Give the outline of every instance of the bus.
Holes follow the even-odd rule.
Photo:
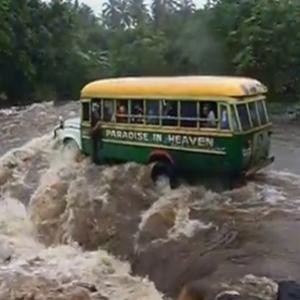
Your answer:
[[[64,120],[54,129],[55,137],[68,147],[74,147],[83,154],[90,157],[96,164],[133,162],[151,165],[151,177],[155,182],[162,176],[169,178],[171,186],[175,187],[178,178],[185,174],[200,176],[249,177],[272,163],[274,159],[270,154],[272,127],[267,111],[266,102],[267,88],[257,80],[249,78],[217,76],[178,76],[174,77],[136,77],[104,79],[92,82],[83,87],[80,98],[81,114],[79,118]]]

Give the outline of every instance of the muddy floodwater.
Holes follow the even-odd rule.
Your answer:
[[[143,300],[176,299],[183,286],[190,282],[197,281],[207,289],[210,299],[215,299],[223,293],[239,294],[244,299],[276,299],[277,281],[285,279],[300,280],[300,134],[300,125],[274,116],[273,144],[272,150],[276,160],[273,166],[265,170],[243,186],[230,191],[216,192],[200,184],[190,186],[183,182],[177,190],[169,190],[167,186],[154,187],[149,177],[149,167],[132,163],[115,166],[95,166],[86,158],[79,161],[74,160],[72,154],[62,150],[53,142],[51,131],[60,114],[66,118],[78,115],[78,103],[71,102],[60,106],[54,106],[50,103],[32,105],[22,109],[11,108],[0,111],[0,300],[19,299],[114,299]]]

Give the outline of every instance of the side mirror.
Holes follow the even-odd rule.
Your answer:
[[[59,116],[59,126],[62,130],[64,126],[64,121],[62,116]]]

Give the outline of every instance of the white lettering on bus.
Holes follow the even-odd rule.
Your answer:
[[[185,136],[177,135],[173,135],[169,134],[167,137],[167,140],[169,144],[176,145],[187,146],[192,145],[190,146],[206,147],[213,148],[214,146],[214,141],[212,138],[200,137]]]
[[[116,135],[118,139],[119,137],[121,140],[122,136],[122,132],[121,131],[117,131]]]
[[[151,141],[156,144],[163,144],[163,134],[139,132],[115,130],[107,129],[106,132],[106,138],[114,138],[124,140],[128,140],[142,142],[149,142]],[[179,135],[167,134],[166,137],[165,143],[170,145],[181,146],[187,146],[206,148],[214,148],[214,139],[207,137],[202,137],[183,135]]]
[[[163,139],[162,138],[162,134],[153,134],[153,141],[156,143],[162,143]]]

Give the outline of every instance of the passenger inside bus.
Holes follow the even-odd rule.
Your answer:
[[[98,122],[99,121],[101,120],[101,103],[99,102],[93,102],[92,105],[92,117],[91,122],[92,120],[92,126],[95,126]]]
[[[177,102],[173,101],[169,101],[165,103],[163,113],[163,125],[170,126],[176,126],[177,124],[177,118],[178,114],[177,109]]]
[[[229,123],[228,114],[227,107],[222,107],[221,112],[221,129],[225,130],[229,129]]]
[[[122,103],[125,101],[120,101],[120,103],[118,103],[117,112],[117,122],[123,123],[127,123],[128,121],[127,106],[126,104],[128,103]]]
[[[202,123],[201,121],[201,127],[208,128],[215,128],[216,126],[216,114],[210,103],[206,103],[203,105],[203,109],[201,118],[204,119]]]
[[[132,101],[132,113],[133,117],[131,118],[131,122],[134,123],[143,123],[143,116],[144,112],[143,107],[143,101]]]

